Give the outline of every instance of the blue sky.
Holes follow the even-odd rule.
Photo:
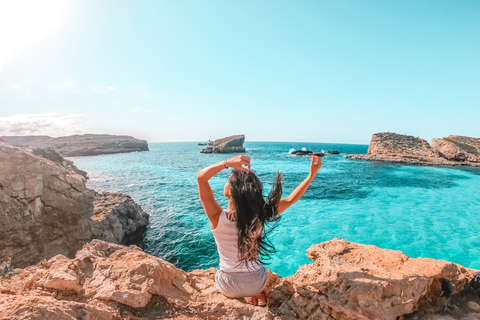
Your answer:
[[[372,133],[387,131],[420,136],[428,140],[453,134],[480,137],[480,1],[319,1],[74,1],[46,0],[40,9],[28,1],[20,7],[0,9],[9,20],[4,23],[0,40],[10,49],[0,62],[0,134],[47,134],[55,136],[78,133],[128,134],[151,141],[198,141],[243,133],[250,141],[296,141],[309,142],[368,143]],[[11,39],[24,39],[21,45]]]

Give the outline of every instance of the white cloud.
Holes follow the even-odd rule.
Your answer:
[[[16,84],[14,84],[13,83],[12,88],[16,90],[21,90],[22,88],[22,87]]]
[[[46,114],[19,114],[6,117],[0,117],[0,135],[38,135],[61,136],[85,133],[88,127],[80,122],[80,118],[84,116],[81,114],[62,115],[57,113],[48,113]]]
[[[113,86],[110,86],[102,87],[97,86],[92,89],[93,92],[100,93],[106,91],[116,91],[117,89],[117,88]]]
[[[69,78],[59,82],[52,85],[51,88],[54,91],[69,91],[74,93],[78,93],[78,90],[77,90],[73,81],[71,78]]]
[[[151,92],[148,87],[145,86],[140,84],[141,85],[137,85],[134,87],[134,91],[137,97],[143,100],[148,100],[150,99],[152,95]]]
[[[142,109],[138,107],[136,108],[134,108],[130,109],[131,114],[132,113],[136,113],[140,111]]]

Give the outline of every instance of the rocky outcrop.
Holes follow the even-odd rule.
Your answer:
[[[6,142],[16,145],[26,146],[32,148],[52,149],[66,157],[79,156],[88,156],[106,154],[124,153],[142,151],[149,151],[147,141],[134,138],[130,136],[109,135],[101,134],[85,134],[83,135],[76,135],[54,138],[46,136],[38,136],[21,137],[17,136],[3,137]]]
[[[32,151],[33,154],[44,158],[50,160],[67,169],[70,169],[88,179],[88,174],[84,171],[79,169],[75,166],[73,161],[66,159],[65,159],[58,153],[55,150],[51,149],[34,148]]]
[[[432,147],[438,151],[447,159],[452,161],[480,163],[480,138],[473,138],[462,136],[451,135],[446,138],[437,138],[432,140]]]
[[[254,319],[285,320],[289,319],[342,320],[473,319],[480,318],[480,291],[474,271],[450,262],[425,258],[410,258],[400,252],[383,249],[373,246],[356,244],[336,238],[330,241],[314,245],[308,251],[308,257],[313,260],[312,264],[302,266],[293,276],[284,278],[270,272],[267,284],[268,307],[264,308],[248,305],[241,299],[229,299],[219,293],[214,285],[216,269],[198,270],[187,273],[161,259],[148,255],[135,246],[127,247],[97,240],[90,241],[72,260],[60,255],[22,270],[17,274],[0,280],[0,319],[16,320],[25,319],[35,320],[46,319],[58,320],[79,318],[100,320],[195,319]]]
[[[127,245],[138,243],[147,227],[148,223],[148,216],[139,205],[135,203],[131,197],[125,194],[105,192],[96,195],[94,202],[94,213],[91,219],[96,222],[92,224],[92,237],[98,239],[103,239],[109,242]]]
[[[245,152],[245,148],[243,146],[245,139],[245,135],[236,135],[224,138],[215,140],[200,152],[203,153],[240,153]]]
[[[468,160],[459,161],[463,156],[466,159],[474,159],[474,153],[476,149],[471,145],[467,145],[464,141],[472,142],[476,143],[478,139],[463,137],[448,140],[451,137],[458,137],[452,136],[442,139],[433,139],[433,146],[430,146],[426,140],[416,137],[387,132],[381,133],[373,134],[368,150],[367,154],[352,154],[344,156],[351,159],[399,163],[434,166],[457,166],[461,165],[480,166],[480,161],[477,162]],[[466,156],[466,150],[471,153]]]
[[[24,267],[60,253],[71,258],[86,243],[95,238],[122,243],[129,243],[145,229],[148,217],[129,197],[124,195],[98,194],[86,187],[86,179],[72,168],[72,163],[63,161],[52,153],[54,161],[36,155],[24,148],[16,147],[0,141],[0,222],[0,263],[10,257],[13,266]]]

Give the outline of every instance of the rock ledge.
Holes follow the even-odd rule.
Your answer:
[[[216,269],[198,270],[187,273],[161,259],[148,255],[135,246],[127,247],[97,240],[85,245],[72,259],[59,255],[22,270],[16,275],[0,280],[0,319],[18,320],[23,319],[37,320],[44,319],[56,320],[73,319],[81,314],[82,319],[110,320],[187,319],[254,319],[285,320],[290,319],[351,320],[366,319],[391,320],[423,319],[427,320],[476,319],[480,318],[480,276],[474,276],[477,271],[450,262],[425,258],[411,258],[397,251],[383,249],[373,246],[353,243],[335,237],[333,240],[313,245],[307,251],[312,264],[301,266],[293,276],[282,278],[269,271],[268,290],[268,306],[264,308],[249,305],[240,299],[227,299],[216,290],[214,280]]]

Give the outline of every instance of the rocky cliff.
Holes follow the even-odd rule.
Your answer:
[[[435,166],[457,166],[461,165],[480,166],[479,147],[480,149],[480,139],[457,136],[451,136],[441,139],[433,139],[432,147],[426,140],[416,137],[388,132],[373,134],[368,150],[367,154],[352,154],[344,156],[352,159],[400,163]]]
[[[480,138],[473,138],[462,136],[451,135],[446,138],[438,138],[432,140],[432,147],[437,150],[447,159],[452,161],[463,162],[470,163],[468,162],[476,163],[480,163]]]
[[[145,230],[148,222],[148,215],[127,196],[107,193],[99,194],[87,188],[85,177],[80,174],[70,161],[65,162],[61,156],[53,152],[34,154],[27,149],[0,142],[0,222],[0,263],[10,257],[13,266],[23,267],[58,254],[73,257],[82,246],[94,238],[102,239],[118,243],[130,243]],[[43,158],[42,154],[53,160]]]
[[[161,259],[148,255],[135,246],[127,247],[97,240],[90,242],[72,259],[59,255],[22,270],[17,270],[17,274],[0,279],[0,319],[16,320],[25,319],[34,320],[93,319],[97,320],[200,319],[257,319],[283,320],[292,319],[339,320],[396,320],[419,319],[429,320],[480,319],[480,278],[475,271],[450,262],[425,258],[413,259],[399,252],[366,245],[357,244],[336,238],[330,241],[314,245],[307,251],[312,264],[301,266],[293,276],[282,278],[270,272],[267,287],[268,306],[264,308],[248,305],[241,299],[229,299],[220,294],[215,288],[214,279],[216,269],[198,270],[187,273]]]
[[[5,136],[1,138],[8,143],[16,145],[26,146],[32,148],[52,149],[66,157],[77,156],[87,156],[105,154],[123,153],[141,151],[149,151],[147,141],[134,138],[130,136],[107,135],[97,134],[86,134],[84,135],[75,135],[56,138],[45,136],[30,136],[26,137],[10,136]]]
[[[245,140],[245,135],[236,135],[224,138],[215,140],[200,152],[203,153],[241,153],[245,151],[243,144]]]

